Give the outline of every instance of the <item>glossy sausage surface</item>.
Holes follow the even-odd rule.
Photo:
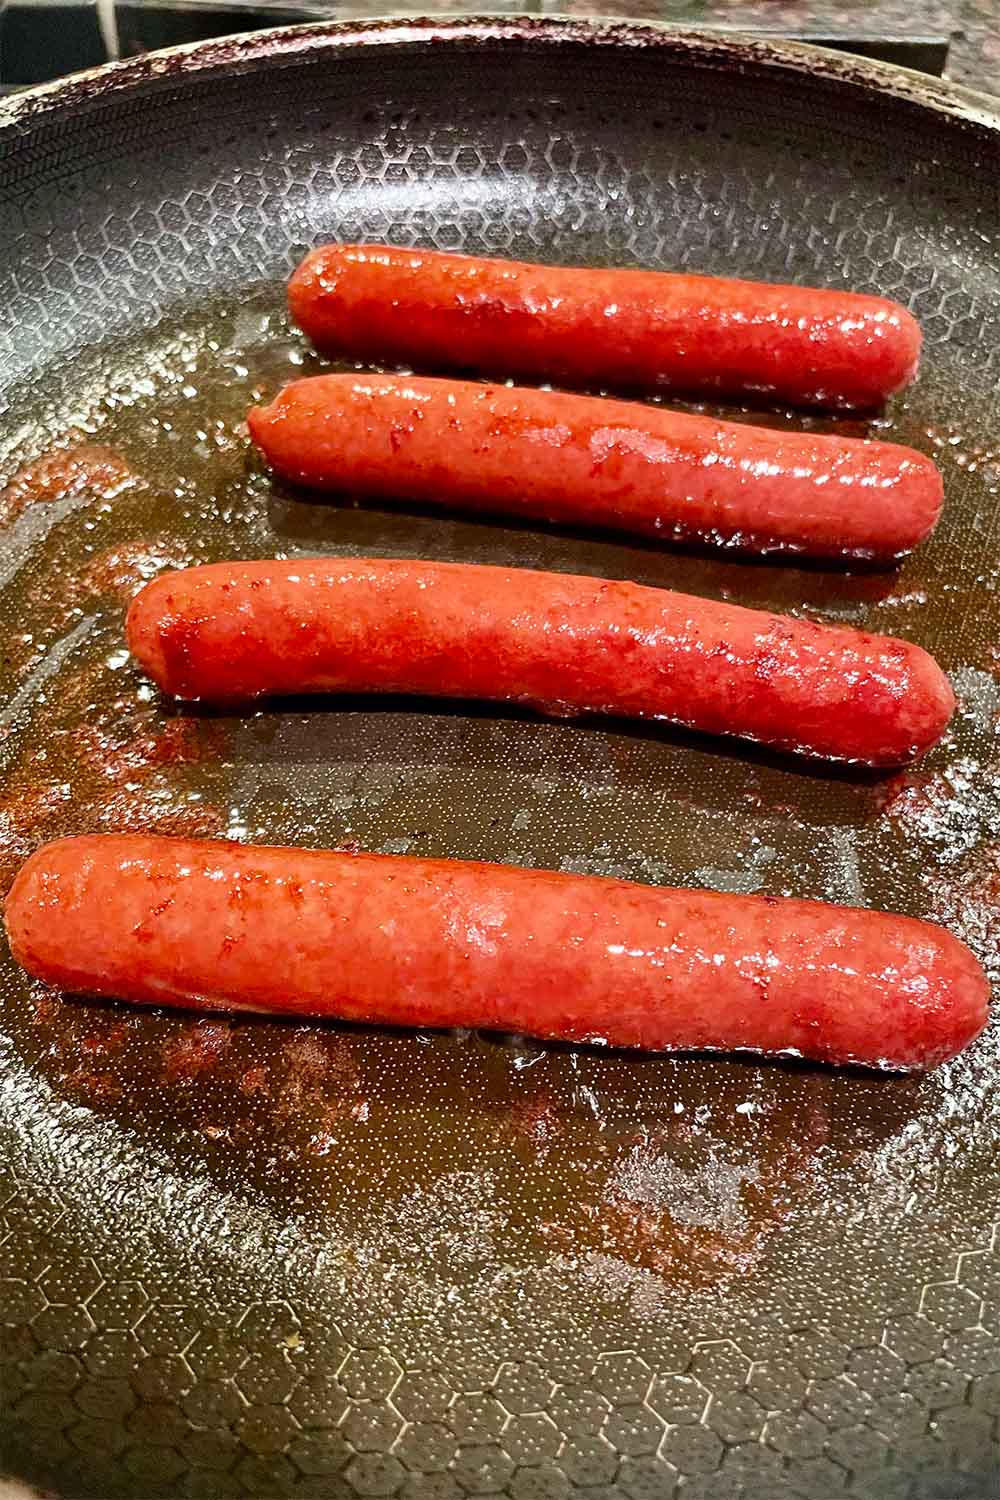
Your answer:
[[[484,1027],[561,1040],[646,1049],[736,1049],[901,1069],[930,1068],[963,1048],[986,1022],[987,983],[972,953],[944,930],[915,919],[798,900],[652,888],[619,881],[475,863],[269,848],[140,836],[93,835],[43,846],[23,867],[6,901],[6,926],[14,957],[30,973],[63,989],[137,1001],[419,1027]]]
[[[950,684],[935,662],[920,647],[899,640],[617,581],[505,568],[394,559],[331,558],[212,564],[162,575],[134,596],[126,628],[131,652],[165,692],[184,699],[226,702],[310,692],[385,692],[510,702],[561,715],[600,713],[668,720],[703,732],[741,737],[800,753],[873,765],[902,764],[929,747],[941,735],[955,704]]]
[[[670,388],[714,394],[765,396],[783,402],[843,408],[875,407],[914,378],[922,341],[918,322],[898,303],[873,295],[714,277],[638,270],[567,268],[386,246],[334,244],[310,252],[290,279],[289,300],[293,320],[323,349],[370,361],[404,363],[424,368],[474,370],[493,378],[516,374],[593,388]]]
[[[942,478],[932,459],[899,444],[747,426],[638,404],[556,392],[414,377],[327,375],[297,381],[247,417],[252,438],[279,476],[318,489],[534,518],[557,523],[609,528],[672,540],[696,540],[743,550],[890,561],[912,549],[932,531],[941,512]]]

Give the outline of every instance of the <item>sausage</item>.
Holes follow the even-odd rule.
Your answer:
[[[935,662],[920,647],[898,640],[623,582],[515,569],[399,559],[333,558],[211,564],[162,575],[135,595],[127,615],[130,651],[164,691],[178,698],[236,703],[274,694],[386,692],[511,702],[559,715],[598,713],[668,720],[703,732],[736,736],[805,754],[872,765],[899,765],[925,750],[941,735],[955,704],[950,684]]]
[[[641,405],[559,392],[387,375],[324,375],[293,382],[271,404],[248,413],[251,436],[277,474],[298,484],[452,508],[470,508],[555,522],[606,527],[671,540],[697,540],[747,550],[888,561],[911,550],[933,530],[942,507],[943,481],[933,461],[908,447],[875,441],[760,428]]]
[[[920,325],[900,304],[877,296],[706,276],[636,270],[567,268],[376,245],[334,245],[310,252],[290,279],[289,304],[293,319],[321,349],[371,361],[403,363],[427,368],[477,370],[490,376],[522,375],[590,388],[649,389],[666,387],[701,393],[772,398],[782,402],[838,408],[876,407],[915,377],[921,348]]]
[[[13,956],[29,973],[63,989],[134,1001],[418,1027],[478,1027],[645,1050],[742,1050],[896,1069],[930,1068],[963,1048],[985,1024],[988,989],[983,971],[967,948],[943,929],[920,920],[802,900],[652,888],[621,881],[478,863],[275,848],[138,835],[90,835],[43,845],[23,866],[6,901],[6,927]]]

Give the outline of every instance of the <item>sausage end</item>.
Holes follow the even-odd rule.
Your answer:
[[[131,599],[126,617],[125,630],[128,649],[144,671],[163,692],[173,693],[177,689],[171,682],[172,675],[168,665],[166,644],[171,624],[170,602],[167,593],[169,578],[160,578],[146,585]]]
[[[953,715],[956,705],[954,690],[946,674],[934,658],[922,648],[911,644],[912,688],[914,721],[913,738],[913,756],[919,756],[932,748],[942,737]]]
[[[916,1066],[929,1069],[949,1060],[966,1048],[984,1029],[989,1018],[990,984],[983,967],[967,945],[945,929],[938,929],[940,953],[936,971],[929,976],[929,982],[938,992],[938,1008],[929,1023],[937,1034],[928,1036],[923,1042],[922,1055]]]
[[[65,940],[65,924],[56,917],[65,916],[67,893],[62,876],[65,855],[69,857],[69,870],[77,867],[89,841],[86,837],[68,837],[47,843],[33,853],[23,864],[6,896],[3,915],[9,947],[16,962],[32,976],[51,983],[64,983],[65,976],[57,961],[60,946]]]

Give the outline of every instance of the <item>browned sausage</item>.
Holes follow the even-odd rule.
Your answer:
[[[250,434],[273,468],[286,479],[315,488],[573,524],[606,527],[665,539],[698,540],[745,550],[890,561],[916,546],[933,530],[942,508],[942,476],[930,458],[901,445],[811,433],[779,431],[668,411],[657,407],[555,392],[412,377],[329,375],[295,381],[268,406],[250,410]]]
[[[135,1001],[424,1027],[470,1026],[519,1031],[541,1037],[635,1048],[744,1050],[898,1069],[930,1068],[964,1047],[985,1025],[988,985],[970,951],[941,928],[913,919],[807,901],[651,888],[620,881],[473,863],[243,846],[142,836],[97,835],[59,841],[41,848],[24,866],[7,899],[6,926],[14,957],[32,974],[61,988]]]
[[[477,370],[489,376],[524,375],[580,386],[630,389],[668,387],[712,393],[772,397],[784,402],[863,408],[877,405],[914,378],[921,348],[920,326],[905,308],[882,297],[832,290],[641,270],[567,268],[374,245],[330,245],[309,253],[290,280],[289,301],[293,318],[320,347],[354,357],[441,369]]]
[[[670,720],[712,734],[732,735],[807,754],[874,765],[892,765],[912,759],[939,738],[955,705],[952,690],[940,668],[920,647],[902,641],[621,582],[502,568],[404,560],[334,558],[207,565],[164,575],[138,592],[126,622],[130,650],[163,689],[177,697],[232,702],[273,694],[313,692],[399,692],[519,703],[561,714],[594,712]]]

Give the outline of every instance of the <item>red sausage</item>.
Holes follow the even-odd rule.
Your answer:
[[[911,448],[876,441],[760,428],[641,405],[559,392],[387,375],[326,375],[294,382],[267,407],[250,410],[251,437],[280,476],[305,486],[532,517],[555,522],[601,526],[668,539],[698,539],[749,550],[891,560],[913,548],[933,530],[942,508],[942,479],[933,461]]]
[[[322,348],[359,358],[453,369],[477,369],[491,376],[528,375],[574,385],[633,389],[667,387],[718,394],[768,396],[787,402],[843,408],[876,406],[914,378],[922,344],[918,323],[900,304],[877,296],[712,277],[638,270],[566,268],[375,245],[330,245],[309,253],[290,280],[289,301],[293,320]]]
[[[56,841],[37,851],[23,867],[6,901],[6,926],[14,958],[33,975],[64,989],[137,1001],[421,1027],[480,1027],[631,1048],[748,1050],[897,1069],[930,1068],[964,1047],[985,1024],[988,988],[982,969],[967,948],[940,927],[909,918],[798,900],[652,888],[619,881],[476,863],[322,852],[141,836],[96,835]]]
[[[390,692],[514,702],[561,715],[595,712],[669,720],[704,732],[732,735],[815,756],[878,765],[898,765],[926,749],[940,736],[955,705],[950,685],[936,663],[920,647],[898,640],[616,581],[504,568],[405,560],[335,558],[213,564],[166,574],[143,588],[132,601],[127,622],[129,649],[164,691],[181,698],[237,703],[264,695],[315,692]]]

